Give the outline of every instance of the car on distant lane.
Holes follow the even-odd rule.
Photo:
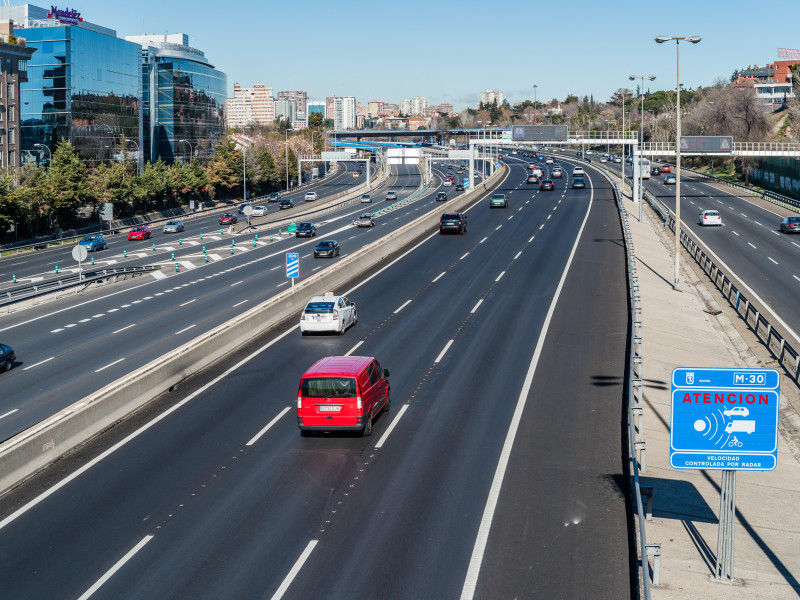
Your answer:
[[[290,209],[294,208],[294,204],[292,200],[289,198],[282,198],[279,203],[279,210]]]
[[[0,344],[0,370],[5,371],[9,371],[12,367],[13,364],[16,359],[15,353],[12,347],[4,344]]]
[[[662,173],[670,173],[671,171],[671,166],[667,164],[662,164],[664,165],[661,165],[660,169]]]
[[[389,190],[386,195],[385,200],[388,201],[396,201],[397,199],[397,195],[396,191],[390,190]]]
[[[144,226],[136,227],[129,231],[127,238],[129,240],[140,240],[149,239],[151,236],[151,232],[148,227]]]
[[[462,182],[458,182],[455,187],[455,191],[464,191],[464,185]]]
[[[329,332],[343,335],[347,328],[357,323],[357,310],[355,304],[343,296],[336,296],[331,293],[327,293],[323,296],[314,296],[309,301],[301,314],[300,321],[300,331],[303,336],[313,333]]]
[[[295,233],[295,237],[314,237],[316,234],[316,225],[311,222],[300,222],[297,226]]]
[[[780,225],[780,231],[784,233],[800,232],[800,217],[796,216],[787,216],[782,219]]]
[[[269,194],[268,198],[268,202],[277,202],[281,199],[281,195],[280,192],[274,192]]]
[[[255,217],[258,216],[265,216],[269,213],[268,212],[267,206],[263,205],[258,205],[254,206],[252,211],[251,216]]]
[[[508,199],[506,195],[502,193],[496,193],[491,196],[489,208],[508,208],[509,204]]]
[[[442,191],[443,192],[438,192],[435,199],[437,202],[440,201],[446,201],[448,200],[447,195],[447,193]]]
[[[373,214],[371,213],[362,213],[355,221],[356,227],[374,227],[375,224]]]
[[[563,169],[559,167],[554,167],[551,172],[551,177],[554,178],[562,178],[563,176]]]
[[[653,176],[657,176],[661,174],[661,169],[657,166],[652,166],[650,171],[650,175]]]
[[[245,203],[240,205],[238,210],[238,214],[243,214],[245,213],[245,209],[246,207],[250,207],[253,206],[249,203]]]
[[[540,191],[554,191],[554,183],[551,179],[546,179],[541,181],[540,187]]]
[[[89,234],[85,235],[79,243],[79,245],[85,247],[89,253],[90,252],[106,249],[106,243],[103,234]]]
[[[663,184],[668,185],[675,185],[677,180],[676,176],[671,173],[669,173],[665,176]]]
[[[722,222],[720,213],[716,210],[701,210],[698,217],[698,224],[704,226],[711,225],[722,226]]]
[[[439,232],[442,234],[450,232],[461,233],[466,233],[468,225],[466,213],[456,212],[452,213],[444,213],[440,218]]]
[[[535,184],[539,183],[539,179],[540,178],[535,175],[528,175],[526,179],[526,183],[529,184]]]
[[[185,229],[183,222],[180,220],[171,220],[164,224],[163,231],[164,234],[169,233],[176,233],[183,232]]]
[[[318,196],[316,192],[312,191],[308,191],[310,192],[306,192],[304,199],[306,202],[313,201],[317,200]]]
[[[340,245],[334,240],[327,240],[319,242],[313,253],[313,258],[324,257],[332,257],[340,255]]]
[[[366,193],[361,195],[360,202],[363,203],[372,203],[372,198],[370,194]]]
[[[575,177],[583,176],[585,174],[583,168],[579,166],[575,166],[573,170],[572,176]]]
[[[585,189],[586,185],[584,179],[581,177],[577,177],[573,179],[572,186],[573,189]]]
[[[238,222],[238,218],[235,214],[231,213],[223,213],[219,220],[219,225],[230,224],[234,224]]]

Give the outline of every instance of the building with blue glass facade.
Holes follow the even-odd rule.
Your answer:
[[[165,35],[149,34],[138,36],[126,36],[126,40],[141,45],[142,73],[142,121],[144,132],[144,154],[147,159],[154,161],[160,158],[167,162],[190,160],[194,157],[209,158],[220,136],[225,134],[225,103],[227,99],[227,76],[208,62],[203,52],[190,46],[188,35],[179,33]]]

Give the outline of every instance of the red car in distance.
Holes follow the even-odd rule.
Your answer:
[[[128,236],[128,240],[140,240],[149,239],[151,236],[151,232],[148,227],[140,226],[141,227],[136,227],[129,231]]]
[[[223,213],[219,220],[219,225],[230,224],[236,224],[238,219],[236,215],[232,213]]]

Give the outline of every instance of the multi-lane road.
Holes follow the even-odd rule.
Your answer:
[[[469,230],[466,235],[431,235],[376,273],[355,279],[344,293],[357,304],[360,321],[343,336],[302,337],[293,322],[253,342],[222,363],[184,383],[135,418],[119,425],[0,501],[0,588],[7,597],[130,598],[447,598],[530,597],[618,599],[632,597],[634,564],[629,555],[623,380],[626,362],[627,292],[619,216],[609,183],[589,170],[587,190],[571,190],[568,175],[549,193],[525,184],[525,163],[509,157],[511,168],[499,191],[509,194],[510,208],[490,210],[485,196],[468,208]],[[280,288],[282,255],[297,243],[287,239],[276,247],[265,247],[157,281],[51,315],[38,315],[37,334],[51,341],[72,330],[84,340],[68,387],[103,375],[94,371],[124,355],[127,371],[140,353],[151,357],[193,322],[199,330],[215,318],[235,318],[237,301],[253,303]],[[392,411],[377,418],[371,438],[323,434],[301,438],[293,411],[300,374],[319,357],[345,353],[375,356],[391,371]],[[323,227],[337,236],[347,252],[425,211],[446,209],[428,197],[382,217],[374,231],[348,229],[349,212]],[[103,344],[89,355],[92,328],[103,328]],[[46,379],[47,362],[30,370]],[[300,270],[314,268],[314,260],[305,257]]]

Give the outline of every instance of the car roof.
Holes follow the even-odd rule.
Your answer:
[[[313,223],[311,222],[300,222],[298,225],[298,227],[305,226],[313,226]]]
[[[323,358],[315,363],[304,373],[303,377],[310,377],[322,375],[329,375],[352,376],[358,374],[374,360],[374,357],[354,356],[333,356]]]
[[[337,295],[333,295],[331,296],[315,296],[309,299],[308,303],[317,302],[334,302],[339,301],[337,300],[344,297]]]

